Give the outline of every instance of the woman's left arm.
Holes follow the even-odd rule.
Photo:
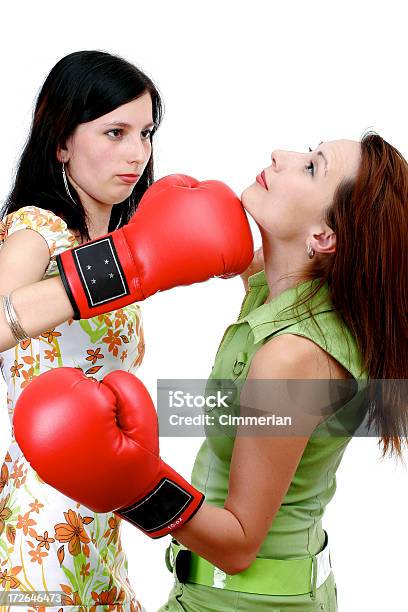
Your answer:
[[[299,402],[288,396],[286,402],[280,394],[278,403],[261,385],[253,384],[255,380],[328,379],[333,376],[333,367],[340,366],[326,352],[309,340],[300,336],[286,334],[270,341],[261,347],[253,359],[247,379],[241,394],[241,404],[261,413],[277,413],[299,419],[301,435],[286,433],[285,437],[271,436],[267,437],[240,435],[236,437],[231,463],[228,495],[223,509],[205,503],[188,523],[174,532],[174,537],[189,549],[208,560],[228,574],[234,574],[244,570],[252,563],[286,494],[311,434],[317,425],[325,418],[324,413],[327,403],[322,396],[318,399],[313,392],[308,399],[305,385],[297,387],[302,405],[299,412]],[[334,378],[345,378],[340,369],[334,371]]]

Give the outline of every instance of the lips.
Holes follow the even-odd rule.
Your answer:
[[[261,174],[257,175],[256,180],[257,182],[267,190],[268,190],[268,188],[265,175],[265,171],[262,171]]]
[[[120,180],[125,183],[130,184],[136,183],[140,175],[134,174],[124,174],[120,175],[117,175]]]

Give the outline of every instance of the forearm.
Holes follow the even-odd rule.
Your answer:
[[[193,517],[183,526],[173,531],[173,537],[189,549],[209,561],[228,574],[234,574],[244,570],[250,565],[256,553],[252,551],[243,527],[238,519],[232,512],[225,508],[220,508],[204,503]]]
[[[21,326],[30,337],[35,337],[73,317],[74,313],[60,277],[55,277],[44,280],[13,290],[12,294],[12,302]],[[7,323],[3,308],[0,308],[0,351],[6,350],[16,345],[16,341],[13,336]]]

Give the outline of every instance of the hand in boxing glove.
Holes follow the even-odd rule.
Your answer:
[[[16,404],[13,423],[15,437],[26,458],[44,481],[69,497],[97,512],[114,512],[153,538],[164,536],[187,522],[197,512],[205,497],[170,467],[162,461],[159,454],[157,415],[149,393],[139,379],[126,371],[116,371],[109,374],[100,383],[88,378],[78,369],[59,367],[34,378],[21,394]]]
[[[143,300],[158,291],[206,280],[214,276],[231,277],[243,272],[248,266],[253,256],[253,241],[246,215],[240,201],[230,188],[220,181],[208,181],[200,182],[191,177],[182,175],[170,175],[154,183],[143,196],[134,215],[127,225],[111,233],[61,254],[56,257],[60,274],[74,311],[74,319],[88,318]]]

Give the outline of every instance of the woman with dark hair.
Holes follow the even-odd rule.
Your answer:
[[[74,52],[61,59],[51,70],[41,88],[36,102],[32,127],[18,166],[13,188],[2,210],[3,233],[1,294],[43,279],[58,276],[56,258],[60,253],[125,225],[133,215],[141,198],[153,181],[153,136],[162,119],[162,102],[156,86],[141,70],[118,56],[93,50]],[[65,606],[114,606],[128,610],[141,609],[127,577],[127,559],[120,540],[120,522],[114,514],[96,514],[46,485],[30,467],[13,437],[2,467],[1,480],[0,566],[7,584],[18,595],[38,591],[62,591],[65,597],[45,601],[56,610]],[[40,372],[67,365],[79,368],[94,380],[113,369],[136,370],[143,359],[144,345],[140,308],[134,304],[85,320],[73,320],[71,315],[59,318],[67,322],[44,331],[36,337],[28,338],[2,353],[2,369],[7,387],[7,404],[11,419],[18,395]],[[138,173],[119,181],[117,171]],[[41,320],[41,312],[32,314]],[[28,604],[42,605],[28,599]],[[27,228],[35,231],[20,232]]]

